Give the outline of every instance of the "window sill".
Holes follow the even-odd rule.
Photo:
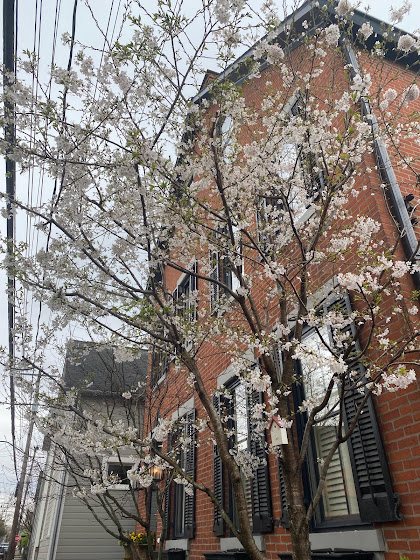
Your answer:
[[[240,542],[236,537],[225,537],[220,539],[220,551],[224,552],[232,550],[243,550],[242,544]],[[259,551],[265,551],[265,541],[264,536],[260,535],[254,535],[254,539],[257,547]]]
[[[373,552],[368,552],[353,550],[338,549],[335,551],[329,551],[317,552],[315,551],[311,553],[311,559],[314,560],[373,560],[374,554]],[[278,553],[280,560],[292,560],[292,553]]]
[[[190,539],[180,538],[181,539],[176,539],[166,540],[165,543],[165,550],[167,551],[171,549],[180,549],[186,551],[190,550],[189,549],[189,543]]]
[[[383,537],[382,531],[378,529],[360,529],[358,530],[340,531],[317,533],[311,533],[310,536],[311,547],[312,551],[331,549],[354,549],[355,542],[357,544],[357,549],[365,551],[381,552],[385,550],[385,543]]]

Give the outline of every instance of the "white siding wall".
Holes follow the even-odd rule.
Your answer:
[[[58,537],[58,543],[55,560],[118,560],[123,558],[123,549],[118,545],[118,541],[106,532],[104,528],[98,523],[85,505],[68,493],[66,497],[62,515],[60,531]],[[130,496],[123,497],[126,492],[115,491],[118,495],[118,499],[122,501],[128,510],[134,512],[135,507]],[[106,515],[101,506],[97,505],[94,509],[111,529],[115,530],[115,525]],[[133,532],[137,526],[133,519],[123,519],[121,522],[126,531]],[[122,514],[114,512],[120,519]]]

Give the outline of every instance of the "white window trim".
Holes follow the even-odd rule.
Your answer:
[[[178,278],[175,289],[179,287],[186,279],[187,277],[191,275],[191,273],[189,272],[183,272]],[[190,271],[192,272],[194,271],[194,267],[197,262],[196,258],[192,258],[188,264],[185,268]]]
[[[139,465],[139,461],[132,458],[128,456],[126,457],[111,456],[109,457],[104,457],[102,461],[102,469],[103,475],[108,476],[108,467],[110,463],[127,465],[131,465],[131,468],[137,469]],[[123,490],[126,491],[130,490],[129,484],[116,484],[109,490],[111,491],[115,490],[119,491]],[[133,484],[132,485],[133,488],[137,488]]]
[[[220,551],[222,552],[235,549],[243,550],[243,547],[239,540],[235,537],[223,537],[219,539],[220,541]],[[264,535],[253,535],[253,538],[257,547],[259,551],[265,551],[266,549],[265,543],[265,539]]]
[[[199,263],[195,257],[191,259],[186,268],[189,272],[184,272],[179,276],[174,292],[191,276],[191,273],[194,273],[194,266]],[[185,348],[187,351],[191,351],[194,345],[192,339],[185,341]],[[196,284],[197,286],[197,280],[198,280],[196,276],[194,276]],[[169,360],[168,365],[174,360]],[[162,375],[158,382],[158,384],[163,376]],[[196,318],[197,316],[197,308],[196,310]]]
[[[176,420],[182,417],[190,412],[195,408],[194,403],[194,396],[193,396],[176,410],[172,413],[172,420]]]
[[[225,384],[232,379],[234,375],[234,369],[233,365],[231,365],[218,375],[217,380],[217,388],[227,385]],[[248,360],[251,364],[255,364],[257,360],[256,359],[252,350],[247,350],[242,357]]]

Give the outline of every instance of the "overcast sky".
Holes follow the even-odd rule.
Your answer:
[[[16,484],[16,480],[11,459],[10,445],[2,442],[10,440],[10,411],[7,404],[8,386],[8,378],[6,378],[0,393],[0,517],[2,505],[2,495],[9,495]],[[35,26],[35,13],[36,0],[25,0],[19,3],[18,42],[18,50],[26,49],[33,50],[33,45]],[[56,0],[44,0],[41,26],[40,58],[46,69],[51,59]],[[77,38],[84,43],[95,44],[101,49],[103,40],[93,25],[88,12],[83,2],[79,2],[77,25]],[[73,2],[66,0],[61,3],[57,48],[55,57],[56,63],[63,66],[67,65],[68,48],[61,46],[60,37],[64,31],[70,32]],[[369,2],[362,1],[359,8],[363,10],[370,6],[370,14],[377,18],[388,22],[390,4],[396,9],[401,5],[400,1],[373,0]],[[111,0],[90,0],[90,4],[103,28],[105,30],[111,5],[115,6],[111,21],[111,30],[115,18],[119,21],[116,12],[118,3]],[[406,31],[413,32],[420,27],[420,0],[413,0],[412,11],[399,26]],[[0,312],[3,319],[0,324],[0,345],[7,346],[7,307],[6,300],[1,289],[0,294]],[[25,436],[25,420],[17,413],[17,433],[18,445],[23,447]],[[20,238],[24,237],[22,229],[26,227],[26,222],[21,221],[18,225]],[[4,192],[4,171],[0,168],[0,188]],[[26,183],[18,177],[18,188],[27,188]],[[5,280],[4,275],[0,275],[0,281],[5,287]],[[1,224],[0,229],[4,231],[5,225]],[[200,0],[187,0],[192,3]],[[40,30],[37,22],[37,34]],[[278,0],[281,6],[282,1]]]

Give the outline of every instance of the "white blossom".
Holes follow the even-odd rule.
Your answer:
[[[349,0],[340,0],[335,10],[337,14],[341,17],[346,15],[352,11],[353,7]]]
[[[400,37],[398,41],[398,49],[403,51],[406,52],[410,51],[416,41],[411,35],[406,34],[401,36]]]
[[[365,39],[367,39],[371,36],[373,32],[373,28],[370,23],[364,22],[358,31],[361,35],[363,35]]]
[[[371,76],[368,73],[362,77],[360,74],[356,74],[353,78],[353,83],[350,87],[351,90],[365,94],[368,93],[370,88],[372,84]]]
[[[398,9],[396,9],[391,6],[389,11],[390,13],[390,19],[392,23],[397,24],[401,22],[404,16],[405,15],[409,13],[411,9],[411,4],[408,0],[404,0],[403,5]]]
[[[418,84],[412,84],[404,91],[403,95],[403,99],[405,103],[413,102],[414,101],[418,99],[420,91],[418,86],[416,85]]]
[[[391,102],[396,99],[397,95],[397,94],[396,90],[392,88],[388,88],[383,95],[384,99]]]
[[[340,30],[337,24],[332,24],[326,28],[325,31],[325,37],[328,44],[329,45],[333,47],[337,47],[338,41],[340,37]]]
[[[390,392],[394,392],[398,390],[407,388],[408,386],[416,380],[416,375],[414,369],[407,370],[407,369],[401,366],[395,372],[391,373],[384,373],[382,376],[382,381],[384,388]]]

